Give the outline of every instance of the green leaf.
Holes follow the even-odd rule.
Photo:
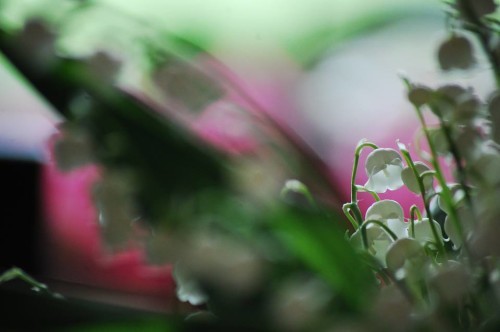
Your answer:
[[[275,227],[279,237],[292,253],[299,259],[322,276],[332,287],[335,292],[343,299],[350,308],[356,310],[360,309],[369,302],[371,293],[376,282],[373,275],[368,268],[344,238],[344,234],[339,225],[341,221],[340,218],[330,219],[321,214],[302,210],[278,209],[273,216],[271,221]]]

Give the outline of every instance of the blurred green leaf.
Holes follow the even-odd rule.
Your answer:
[[[360,309],[369,302],[370,297],[375,285],[375,280],[373,275],[353,249],[344,238],[344,233],[340,227],[341,218],[330,219],[321,214],[303,210],[282,208],[276,211],[271,220],[277,232],[279,237],[288,248],[294,254],[308,266],[319,274],[331,285],[333,289],[346,303],[352,309]]]
[[[88,331],[95,331],[90,328],[128,326],[137,328],[121,331],[177,331],[175,327],[180,326],[180,318],[173,316],[168,316],[117,306],[68,298],[57,298],[46,293],[37,293],[28,289],[25,283],[14,280],[0,287],[0,308],[2,308],[1,325],[1,331],[71,331],[75,330]],[[159,327],[153,330],[152,327]]]
[[[128,322],[105,323],[97,324],[86,324],[79,327],[71,328],[65,331],[78,332],[128,332],[126,331],[134,332],[138,331],[145,332],[168,332],[181,331],[178,327],[173,324],[169,324],[166,320],[162,319],[152,319],[148,320],[140,320]]]

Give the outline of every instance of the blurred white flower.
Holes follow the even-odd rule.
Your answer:
[[[497,5],[494,0],[473,0],[475,1],[470,1],[469,4],[474,12],[475,15],[479,17],[490,14],[494,13],[496,11]],[[467,13],[467,9],[463,8],[463,4],[462,2],[458,2],[458,7],[460,10],[464,15],[464,16],[466,20],[469,15]]]
[[[465,193],[460,184],[454,183],[448,183],[447,186],[451,194],[453,203],[455,207],[459,207],[463,205],[463,202],[465,197]],[[440,209],[444,211],[447,215],[451,212],[450,211],[446,205],[441,197],[441,195],[437,195],[437,203]],[[438,189],[437,187],[437,192],[440,193],[442,189],[439,187]]]
[[[388,190],[395,190],[401,187],[403,184],[401,177],[401,172],[403,168],[402,159],[398,152],[396,150],[387,148],[381,149],[374,149],[368,156],[365,163],[366,172],[369,178],[365,186],[369,190],[380,193],[384,193]]]
[[[440,66],[443,70],[460,69],[467,69],[474,65],[476,61],[473,53],[473,49],[469,39],[464,36],[454,34],[442,43],[439,48],[438,53],[438,58]]]
[[[483,105],[481,101],[477,96],[470,94],[466,94],[457,104],[456,108],[453,114],[453,121],[457,124],[467,124],[471,122],[480,115],[484,116],[483,109]]]
[[[484,148],[479,151],[475,160],[471,161],[468,167],[469,171],[472,173],[473,177],[479,180],[478,186],[484,186],[492,188],[500,184],[500,174],[498,170],[500,169],[500,155],[498,151],[493,147],[488,148],[486,145]]]
[[[130,244],[133,239],[134,232],[134,220],[137,220],[140,216],[134,200],[134,183],[130,174],[124,171],[109,171],[104,173],[101,180],[94,185],[93,192],[93,197],[99,212],[99,222],[101,226],[101,235],[109,249],[116,250],[124,249]]]
[[[431,142],[439,155],[445,156],[449,154],[450,152],[449,145],[443,130],[439,127],[436,128],[429,128],[428,131],[429,137]]]
[[[472,213],[469,208],[465,206],[459,206],[457,210],[458,222],[460,223],[462,231],[465,235],[469,233],[472,228],[473,224],[473,219],[474,217]],[[462,238],[457,227],[453,221],[447,216],[444,223],[444,229],[448,237],[450,238],[454,245],[454,248],[457,249],[462,246]]]
[[[404,266],[405,261],[412,259],[425,257],[425,253],[423,248],[417,240],[409,238],[401,238],[394,242],[388,249],[386,256],[386,263],[388,268],[393,271],[396,271]]]
[[[308,327],[320,318],[325,309],[332,298],[332,293],[328,286],[321,280],[313,278],[306,278],[299,276],[294,276],[282,284],[278,289],[271,300],[270,306],[273,319],[278,328],[288,331],[301,331]]]
[[[251,293],[260,285],[264,272],[264,265],[262,260],[254,250],[243,243],[238,242],[214,232],[205,229],[205,232],[196,232],[190,235],[180,246],[181,248],[178,254],[184,264],[197,278],[231,294],[238,296],[244,296]]]
[[[432,89],[422,85],[416,85],[418,86],[414,86],[409,90],[408,95],[408,97],[409,101],[417,107],[423,106],[431,101],[433,92]]]
[[[406,166],[401,173],[401,177],[403,182],[408,189],[415,193],[420,194],[420,188],[417,180],[411,168]],[[425,191],[427,192],[432,189],[433,181],[433,176],[429,175],[423,177],[423,182]],[[431,169],[428,166],[422,162],[415,162],[414,164],[417,171],[419,175]]]
[[[437,295],[439,300],[447,304],[455,303],[464,297],[471,289],[471,276],[467,269],[460,263],[452,261],[448,261],[429,281],[430,289]]]
[[[198,283],[193,276],[186,271],[180,264],[176,264],[173,271],[173,276],[176,283],[176,293],[179,300],[183,302],[187,302],[195,306],[203,304],[208,300],[208,296],[202,290]]]

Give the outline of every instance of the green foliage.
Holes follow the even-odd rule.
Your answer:
[[[338,217],[332,218],[321,214],[303,210],[283,208],[276,210],[271,219],[277,235],[290,251],[331,285],[335,293],[339,295],[349,308],[356,310],[360,310],[368,303],[375,285],[375,281],[373,275],[345,239]]]

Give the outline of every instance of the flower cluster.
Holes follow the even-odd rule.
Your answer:
[[[424,200],[424,205],[428,208],[429,199],[438,195],[433,186],[435,173],[423,162],[414,162],[403,144],[399,144],[401,154],[394,149],[380,148],[363,140],[356,149],[357,161],[363,147],[375,148],[366,158],[365,166],[369,181],[363,186],[353,184],[353,201],[345,205],[344,209],[355,228],[355,232],[350,236],[350,241],[355,248],[368,250],[379,262],[383,266],[395,270],[401,267],[407,254],[414,254],[416,248],[424,253],[424,247],[436,252],[442,246],[444,241],[439,223],[429,216],[423,217],[417,206],[412,206],[411,211],[412,216],[409,222],[405,221],[403,208],[397,201],[386,199],[380,199],[378,193],[384,193],[388,190],[396,190],[404,186],[416,193],[420,193]],[[375,201],[367,210],[364,218],[359,220],[359,215],[351,212],[357,208],[356,195],[358,191],[367,191],[373,194]],[[357,175],[353,172],[353,182]],[[392,264],[397,260],[399,264]],[[402,162],[404,158],[407,165]]]
[[[500,235],[500,208],[498,203],[500,196],[500,142],[498,133],[500,126],[500,94],[497,89],[483,102],[472,89],[456,85],[445,85],[434,89],[421,85],[414,84],[405,79],[408,90],[408,99],[413,104],[430,152],[418,151],[423,161],[414,161],[409,151],[404,144],[398,142],[399,151],[380,147],[363,139],[356,148],[351,183],[351,202],[344,204],[344,212],[355,229],[349,240],[354,248],[372,257],[373,268],[386,285],[396,285],[409,301],[418,305],[410,311],[418,315],[422,308],[434,314],[447,310],[457,313],[459,319],[479,319],[479,315],[494,315],[496,310],[486,309],[488,301],[499,301],[497,276],[500,272],[498,261],[500,246],[497,240]],[[407,213],[410,217],[406,221],[403,209],[397,201],[379,198],[388,190],[398,190],[403,186],[421,197],[424,211],[413,205]],[[373,149],[366,158],[365,167],[368,179],[365,185],[356,185],[355,180],[361,152],[366,148]],[[357,192],[370,192],[376,201],[366,211],[364,219],[358,205]],[[454,178],[450,183],[445,175],[445,170],[451,170]],[[431,126],[426,122],[432,116],[438,124]]]

